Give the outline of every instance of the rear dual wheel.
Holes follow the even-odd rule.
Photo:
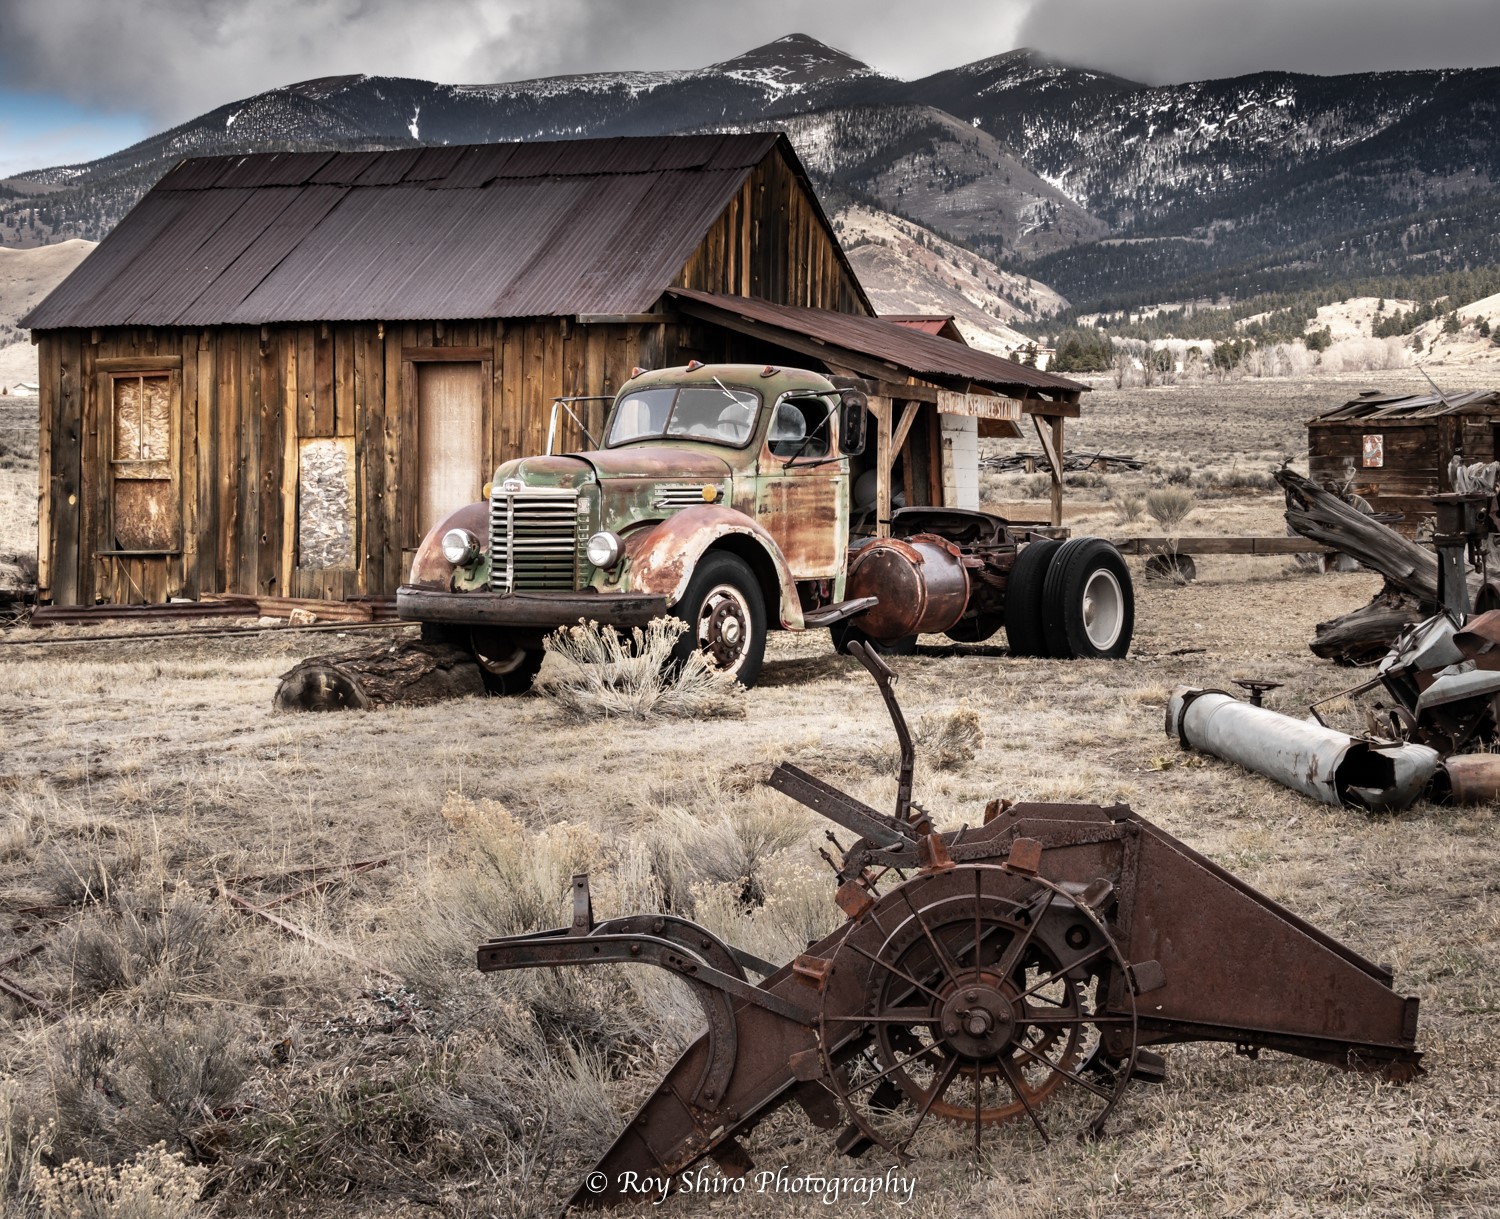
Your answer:
[[[1062,542],[1045,538],[1026,545],[1012,568],[1007,589],[1006,618],[1007,635],[1013,655],[1067,659],[1114,659],[1126,656],[1134,629],[1133,588],[1127,566],[1117,549],[1105,539],[1084,537]]]

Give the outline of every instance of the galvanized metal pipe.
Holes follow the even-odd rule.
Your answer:
[[[1437,771],[1441,757],[1436,750],[1418,744],[1385,744],[1363,740],[1324,726],[1252,705],[1223,692],[1184,687],[1174,692],[1168,707],[1167,732],[1188,748],[1219,756],[1327,804],[1391,810],[1408,807],[1427,789]]]

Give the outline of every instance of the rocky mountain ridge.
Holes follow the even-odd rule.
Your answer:
[[[813,38],[791,35],[719,63],[688,71],[599,73],[487,85],[452,85],[390,77],[349,76],[302,82],[229,104],[86,166],[50,167],[0,185],[0,244],[25,245],[69,237],[100,238],[164,171],[184,156],[295,148],[362,148],[777,126],[789,131],[830,211],[856,203],[904,217],[1032,279],[1050,283],[1079,306],[1115,309],[1158,301],[1249,295],[1356,279],[1500,264],[1500,69],[1368,73],[1331,78],[1269,71],[1227,80],[1151,86],[1053,61],[1022,48],[913,81],[899,81]]]

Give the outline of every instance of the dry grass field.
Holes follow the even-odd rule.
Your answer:
[[[773,637],[761,686],[743,696],[740,719],[580,722],[543,695],[338,716],[278,716],[269,707],[277,675],[330,640],[314,635],[14,647],[15,640],[65,636],[17,629],[0,638],[0,959],[43,946],[2,971],[57,1010],[48,1017],[0,994],[0,1210],[23,1216],[538,1216],[550,1213],[695,1029],[694,1008],[654,969],[477,974],[472,949],[488,936],[563,924],[568,875],[589,869],[598,916],[669,906],[776,962],[836,923],[832,882],[817,854],[824,824],[759,783],[774,762],[790,758],[880,807],[892,800],[891,734],[872,682],[821,635]],[[933,655],[899,659],[900,694],[911,721],[978,723],[982,737],[919,757],[917,795],[944,828],[976,820],[991,797],[1125,802],[1371,958],[1392,963],[1401,989],[1420,995],[1427,1075],[1402,1088],[1271,1053],[1252,1063],[1223,1046],[1169,1047],[1166,1085],[1129,1090],[1103,1142],[1040,1141],[1030,1126],[1005,1127],[975,1166],[963,1135],[936,1131],[916,1167],[911,1216],[1466,1216],[1500,1212],[1500,843],[1495,809],[1418,808],[1382,819],[1317,805],[1220,762],[1184,755],[1161,729],[1170,688],[1252,675],[1285,681],[1272,703],[1290,710],[1351,680],[1305,650],[1315,622],[1368,600],[1373,576],[1302,574],[1282,560],[1212,559],[1190,586],[1139,582],[1135,654],[1123,663],[1070,663]],[[1200,478],[1188,532],[1281,530],[1274,494],[1201,482],[1203,471],[1259,474],[1300,444],[1304,417],[1363,385],[1319,382],[1095,393],[1069,445],[1135,453]],[[887,1160],[839,1161],[828,1136],[788,1110],[756,1131],[749,1147],[761,1168],[880,1176]],[[785,1217],[857,1212],[862,1201],[754,1194],[711,1199],[681,1195],[635,1214]],[[1117,534],[1156,532],[1148,518],[1123,524],[1109,501],[1160,473],[1075,488],[1073,524]],[[261,902],[296,893],[322,867],[387,860],[275,908],[320,942],[293,937],[227,902],[221,888]],[[1027,501],[1014,479],[987,486],[996,501]]]

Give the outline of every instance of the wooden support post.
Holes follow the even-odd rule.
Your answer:
[[[1051,418],[1052,446],[1057,458],[1053,464],[1051,495],[1051,525],[1060,526],[1063,521],[1062,509],[1063,493],[1063,483],[1062,456],[1065,451],[1064,438],[1064,416],[1058,415]]]
[[[877,415],[876,475],[877,479],[877,492],[875,537],[880,538],[890,537],[891,493],[891,469],[894,459],[891,418],[893,407],[893,400],[880,396],[871,396],[868,400],[869,409]]]

